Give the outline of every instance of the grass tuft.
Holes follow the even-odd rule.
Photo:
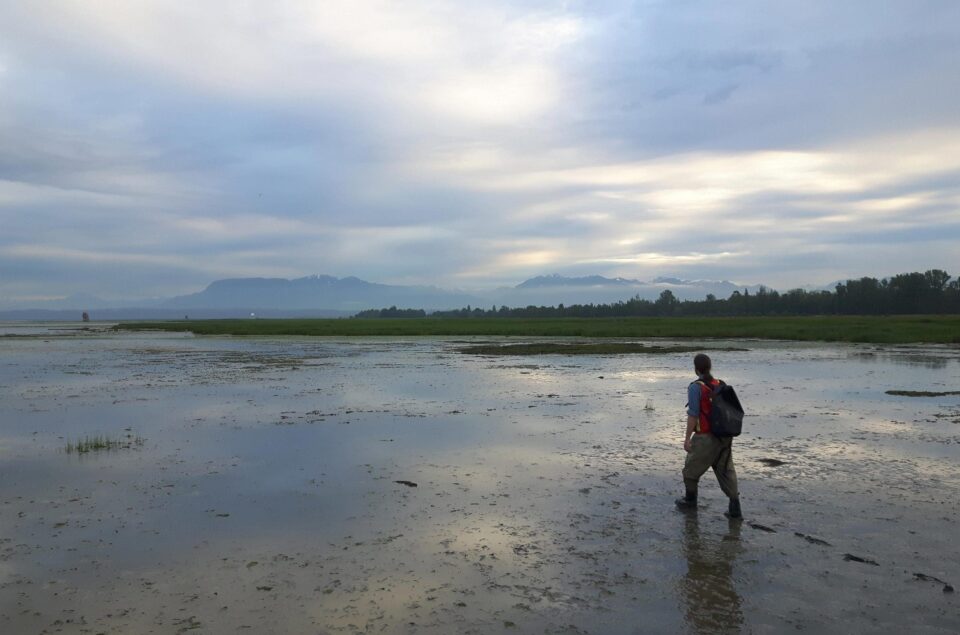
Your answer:
[[[129,449],[142,446],[146,440],[137,435],[128,434],[119,438],[112,438],[100,435],[84,437],[75,443],[67,443],[64,449],[67,454],[84,454],[99,451],[111,451],[123,449]]]

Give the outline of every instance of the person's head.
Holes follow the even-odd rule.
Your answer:
[[[699,376],[710,375],[712,365],[710,357],[705,354],[701,353],[694,356],[694,365],[696,373]]]

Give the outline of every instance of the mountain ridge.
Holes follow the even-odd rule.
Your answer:
[[[199,292],[171,298],[161,303],[163,308],[234,308],[300,310],[316,309],[357,311],[377,306],[399,304],[434,310],[451,308],[476,303],[480,298],[457,291],[449,291],[433,286],[402,286],[368,282],[354,276],[342,278],[319,274],[294,279],[276,278],[232,278],[216,280]]]
[[[392,306],[403,308],[420,308],[430,311],[489,305],[512,306],[613,303],[637,296],[655,300],[663,290],[669,289],[680,299],[703,299],[708,293],[724,298],[735,290],[749,290],[752,294],[761,285],[738,285],[729,281],[688,280],[660,276],[649,282],[619,277],[611,278],[598,275],[571,277],[553,273],[528,278],[514,286],[474,292],[447,289],[430,285],[392,285],[367,281],[355,276],[337,277],[324,274],[315,274],[291,279],[275,277],[239,277],[214,280],[198,292],[165,298],[156,298],[124,302],[111,302],[89,294],[75,294],[65,298],[37,302],[32,306],[17,305],[4,307],[4,313],[31,311],[95,311],[102,315],[153,310],[159,315],[194,314],[247,316],[251,313],[301,315],[305,312],[331,312],[342,314]]]

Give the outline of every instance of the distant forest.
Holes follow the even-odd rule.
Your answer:
[[[882,279],[866,277],[837,284],[835,290],[808,291],[798,288],[783,293],[761,287],[756,293],[735,291],[725,300],[708,293],[704,300],[679,300],[671,290],[664,290],[655,302],[637,297],[610,304],[583,304],[513,308],[503,306],[486,309],[470,307],[430,313],[431,317],[454,318],[503,317],[610,317],[727,316],[800,315],[864,315],[953,314],[960,313],[960,279],[954,281],[946,271],[935,269],[920,273],[905,273]],[[406,318],[427,317],[424,309],[399,309],[395,307],[362,311],[355,318]]]

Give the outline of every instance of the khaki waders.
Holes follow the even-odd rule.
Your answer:
[[[709,433],[695,433],[691,439],[691,450],[687,454],[682,474],[688,492],[696,492],[699,479],[708,469],[712,468],[722,490],[730,499],[737,499],[739,495],[737,479],[732,456],[732,437],[719,438]]]

